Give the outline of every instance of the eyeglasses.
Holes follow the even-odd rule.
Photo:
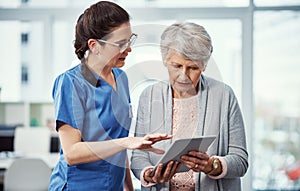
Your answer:
[[[134,44],[135,40],[136,40],[138,35],[134,33],[130,36],[130,38],[127,42],[121,43],[116,43],[107,41],[100,39],[96,39],[100,42],[108,44],[119,47],[120,51],[120,53],[122,53],[130,46]]]

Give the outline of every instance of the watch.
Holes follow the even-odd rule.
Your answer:
[[[212,166],[214,171],[216,169],[220,166],[219,165],[218,159],[214,159],[213,162]]]
[[[212,165],[212,170],[207,173],[208,174],[210,174],[215,170],[219,168],[219,161],[216,157],[215,159],[214,157]]]

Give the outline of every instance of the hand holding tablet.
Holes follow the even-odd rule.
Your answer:
[[[215,140],[216,136],[202,136],[202,137],[179,139],[175,140],[157,163],[154,168],[151,174],[151,176],[153,176],[157,167],[160,163],[166,164],[170,161],[176,161],[181,162],[180,156],[188,154],[189,151],[193,151],[206,152],[208,148],[212,143]],[[177,172],[182,172],[187,171],[190,169],[187,167],[183,164],[181,164]]]

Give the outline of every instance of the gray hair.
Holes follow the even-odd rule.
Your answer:
[[[201,66],[205,68],[213,50],[212,42],[209,35],[203,26],[194,23],[187,22],[183,23],[177,23],[173,24],[165,29],[161,36],[161,44],[160,44],[163,61],[165,61],[170,49],[172,49],[186,58],[190,60],[195,61],[203,65]]]

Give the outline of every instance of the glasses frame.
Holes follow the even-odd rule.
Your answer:
[[[121,43],[117,43],[104,40],[100,39],[97,39],[97,41],[108,44],[118,47],[121,50],[118,52],[122,53],[129,47],[134,44],[135,40],[136,40],[138,35],[134,33],[132,33],[132,34],[127,42]]]

